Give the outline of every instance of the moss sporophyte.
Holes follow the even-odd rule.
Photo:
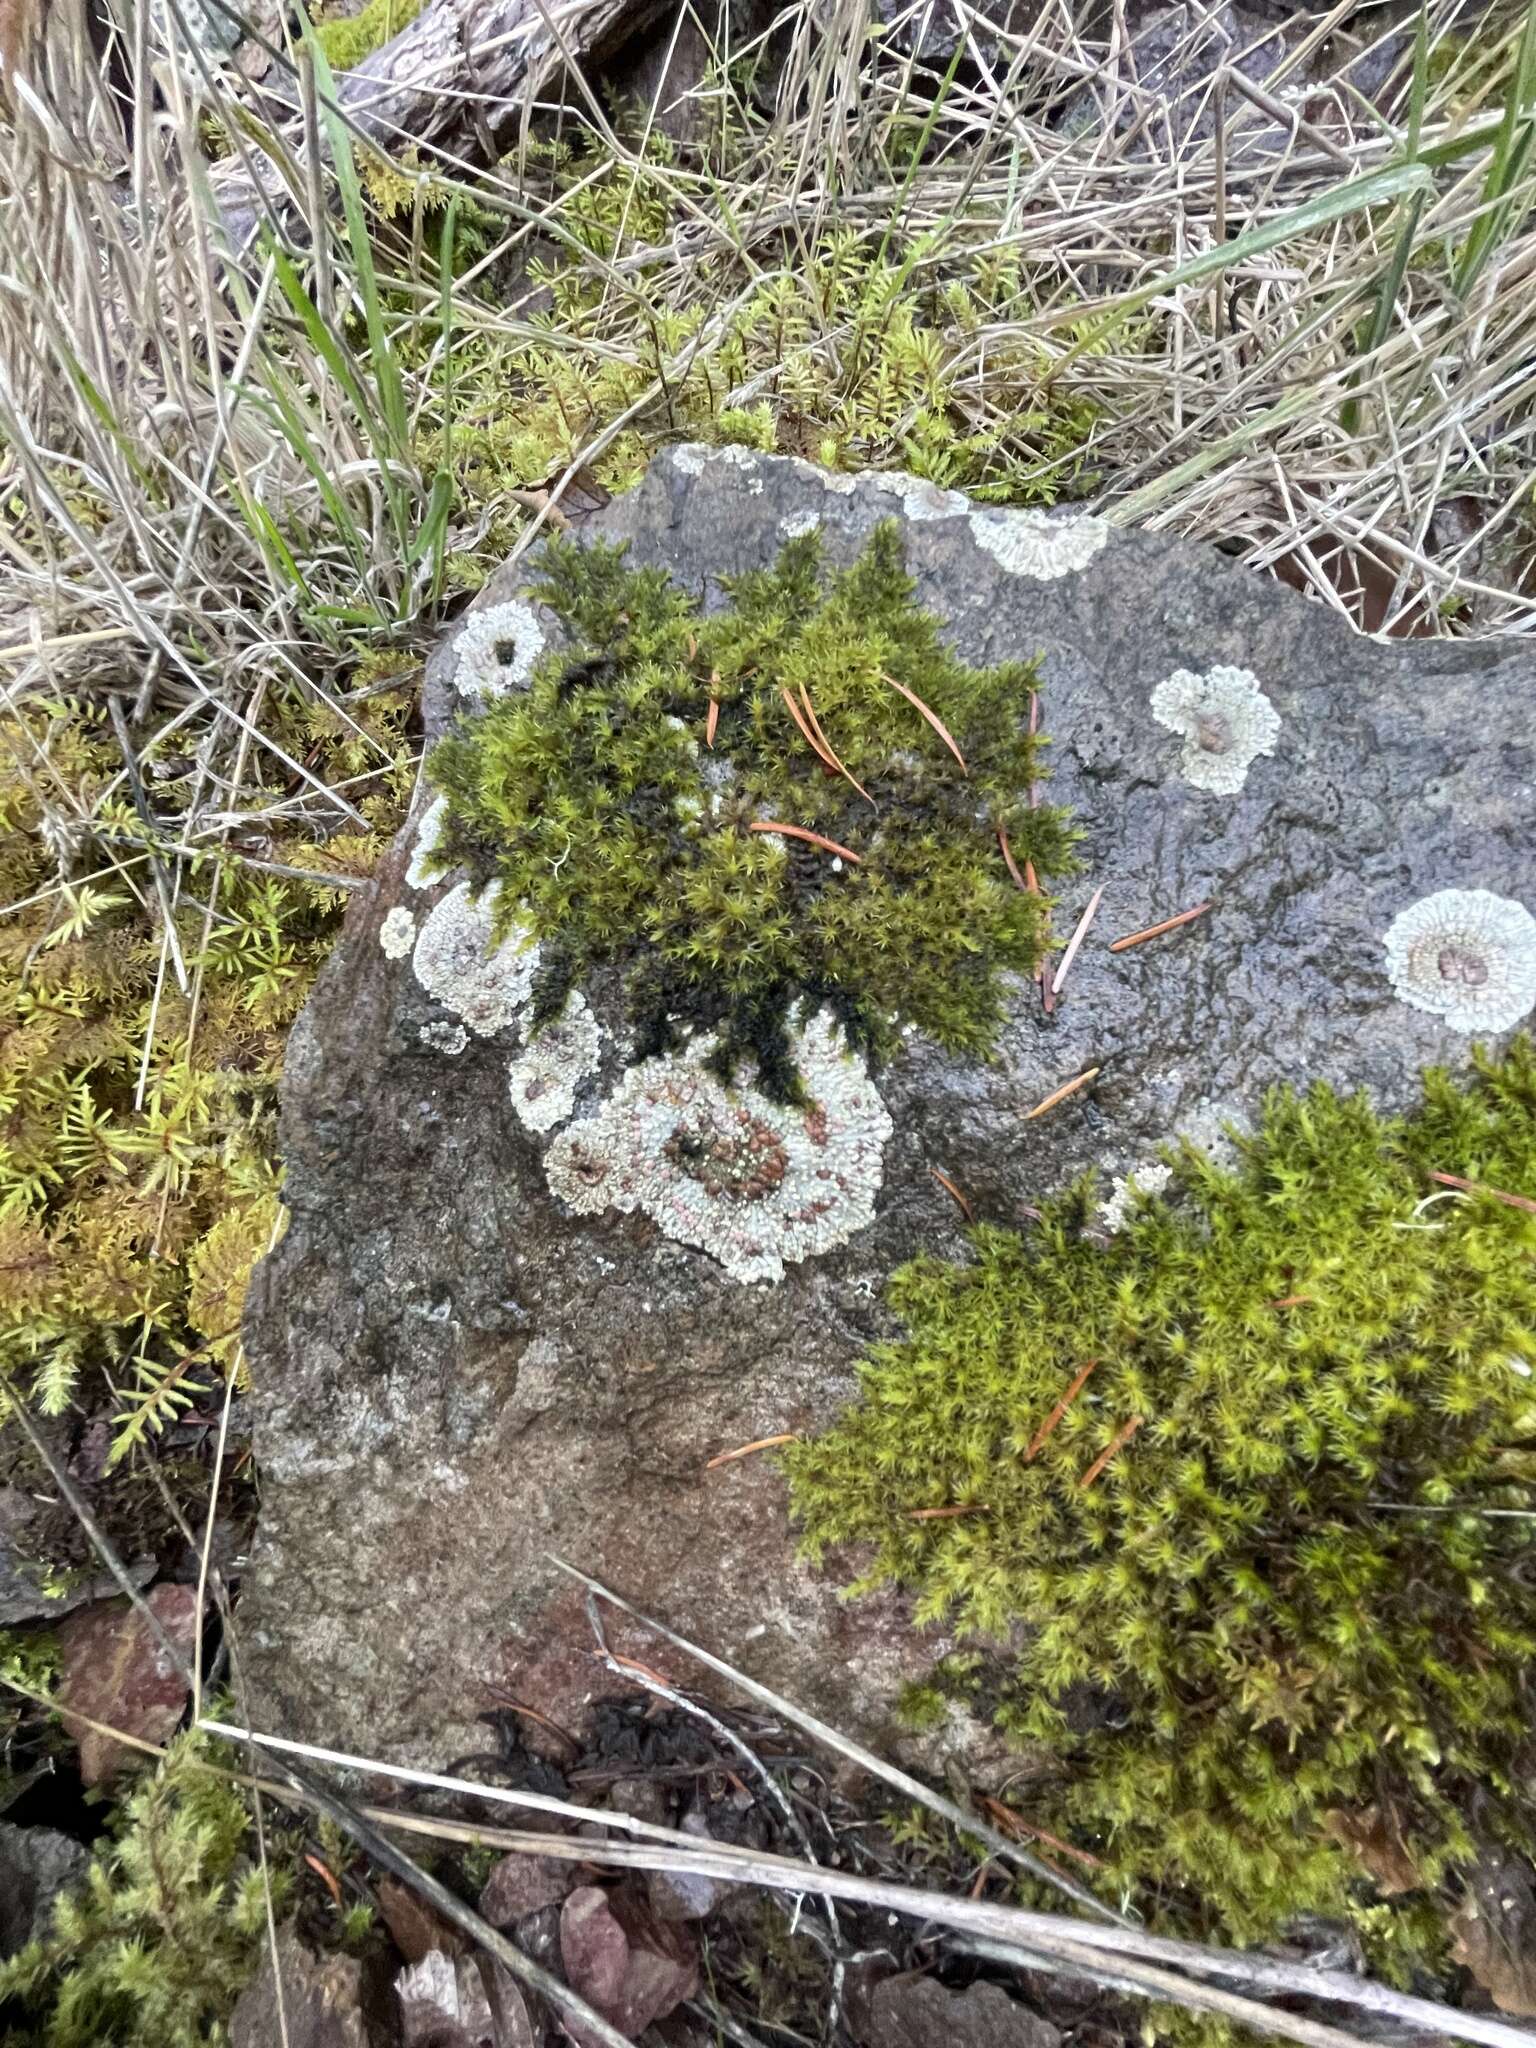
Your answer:
[[[1103,1897],[1134,1896],[1167,1929],[1271,1940],[1309,1912],[1352,1921],[1376,1965],[1394,1973],[1446,1962],[1441,1903],[1481,1842],[1532,1852],[1530,1662],[1536,1654],[1536,1215],[1508,1191],[1536,1190],[1536,1053],[1524,1039],[1466,1088],[1431,1073],[1419,1114],[1401,1123],[1323,1089],[1271,1099],[1258,1134],[1233,1146],[1229,1168],[1189,1149],[1166,1160],[1171,1199],[1132,1193],[1109,1248],[1091,1232],[1096,1191],[1085,1185],[1050,1205],[1029,1238],[978,1228],[970,1264],[923,1258],[897,1274],[889,1297],[908,1330],[863,1367],[861,1399],[825,1435],[785,1452],[795,1506],[812,1553],[855,1542],[872,1558],[862,1586],[893,1579],[916,1591],[918,1621],[942,1618],[990,1642],[986,1699],[1034,1757],[1027,1816],[1098,1859]],[[944,1669],[909,1702],[919,1721],[978,1690]],[[1427,1197],[1448,1172],[1481,1192]]]
[[[533,1025],[557,1017],[576,983],[607,962],[624,968],[641,1060],[713,1033],[712,1071],[729,1082],[740,1065],[772,1101],[803,1101],[791,1019],[828,1011],[850,1046],[877,1056],[891,1051],[900,1025],[914,1024],[951,1049],[986,1055],[1002,1017],[1006,975],[1031,975],[1045,945],[1046,897],[1018,885],[1019,869],[1046,883],[1069,868],[1072,833],[1061,811],[1031,803],[1043,769],[1029,714],[1037,673],[1029,660],[971,669],[943,643],[938,623],[915,603],[896,524],[884,524],[848,570],[826,574],[815,533],[790,541],[773,567],[730,581],[726,608],[709,615],[662,572],[633,569],[618,548],[553,543],[532,596],[561,622],[564,643],[526,664],[523,640],[512,651],[522,687],[498,697],[471,692],[478,706],[436,750],[431,773],[445,800],[430,866],[467,872],[470,894],[494,891],[497,938],[516,926],[539,946]]]

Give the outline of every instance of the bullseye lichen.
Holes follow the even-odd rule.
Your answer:
[[[848,571],[825,576],[815,534],[791,540],[774,566],[731,583],[727,608],[708,615],[662,572],[629,569],[618,550],[557,542],[548,549],[536,598],[560,622],[566,643],[535,661],[526,691],[492,700],[438,747],[431,771],[446,803],[423,874],[463,868],[475,891],[499,884],[503,930],[518,919],[541,948],[533,1021],[557,1015],[570,989],[603,962],[623,964],[642,1059],[712,1033],[716,1073],[728,1081],[745,1058],[772,1099],[803,1099],[787,1018],[801,1002],[833,1015],[851,1046],[878,1053],[894,1045],[898,1024],[913,1023],[952,1049],[986,1053],[1000,1019],[1006,975],[1032,973],[1043,947],[1045,899],[1016,887],[1003,848],[1045,882],[1068,868],[1071,835],[1061,813],[1029,801],[1043,768],[1028,723],[1035,668],[1022,659],[982,671],[960,662],[913,599],[897,526],[886,524]]]
[[[701,1039],[680,1055],[649,1059],[629,1069],[597,1114],[567,1129],[552,1144],[544,1162],[550,1189],[580,1213],[641,1210],[669,1237],[705,1250],[738,1282],[780,1281],[786,1264],[830,1251],[872,1220],[891,1119],[860,1058],[842,1049],[829,1018],[816,1017],[792,1041],[807,1100],[793,1107],[772,1102],[756,1088],[724,1086],[709,1070],[710,1041]]]
[[[1187,1152],[1175,1169],[1181,1196],[1136,1200],[1106,1245],[1089,1190],[1054,1203],[1028,1237],[978,1229],[969,1264],[923,1258],[898,1274],[889,1299],[908,1329],[864,1367],[862,1397],[826,1434],[787,1453],[795,1505],[812,1547],[865,1545],[865,1586],[894,1578],[916,1592],[918,1620],[946,1618],[998,1644],[985,1694],[1029,1750],[1027,1815],[1087,1853],[1102,1898],[1144,1909],[1158,1929],[1257,1943],[1281,1937],[1306,1914],[1353,1922],[1377,1964],[1402,1972],[1444,1963],[1443,1913],[1474,1853],[1473,1831],[1528,1856],[1536,1840],[1529,1768],[1536,1532],[1536,1051],[1523,1039],[1465,1089],[1430,1074],[1423,1109],[1407,1123],[1378,1118],[1363,1098],[1276,1096],[1228,1171]],[[1350,1847],[1350,1818],[1384,1816],[1417,1881],[1403,1896],[1383,1897]],[[1483,1190],[1425,1204],[1443,1172]]]
[[[1395,917],[1385,936],[1388,975],[1394,992],[1403,1002],[1442,1017],[1451,1028],[1465,1033],[1502,1031],[1521,1021],[1536,1005],[1536,920],[1522,903],[1484,890],[1442,890],[1411,904]]]

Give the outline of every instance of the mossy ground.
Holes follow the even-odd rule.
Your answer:
[[[1231,1172],[1186,1154],[1178,1198],[1145,1202],[1108,1250],[1085,1234],[1085,1193],[1054,1204],[1030,1239],[979,1229],[969,1265],[924,1258],[899,1273],[890,1296],[910,1330],[865,1366],[861,1401],[825,1435],[787,1454],[795,1506],[813,1554],[848,1540],[874,1547],[865,1585],[892,1578],[917,1590],[919,1613],[1018,1644],[1000,1719],[1046,1763],[1024,1812],[1100,1858],[1106,1898],[1125,1890],[1161,1927],[1263,1942],[1309,1912],[1353,1920],[1377,1964],[1396,1972],[1440,1961],[1437,1900],[1481,1838],[1531,1848],[1529,1667],[1536,1645],[1529,1577],[1536,1554],[1536,1216],[1486,1195],[1424,1202],[1440,1169],[1507,1191],[1536,1188],[1536,1055],[1525,1041],[1464,1089],[1432,1073],[1421,1112],[1401,1123],[1325,1091],[1277,1098]],[[1387,1900],[1339,1836],[1377,1818],[1417,1873],[1412,1891]],[[942,1671],[908,1703],[919,1721],[972,1683],[966,1665]],[[952,1520],[914,1521],[912,1509],[974,1507]],[[1048,1434],[1044,1430],[1090,1360],[1097,1364]]]
[[[720,1027],[722,1074],[751,1052],[763,1085],[783,1099],[794,1091],[786,1017],[800,999],[831,1007],[856,1045],[889,1050],[897,1023],[910,1020],[950,1047],[985,1055],[1000,1018],[1005,973],[1030,973],[1043,952],[1045,899],[1014,880],[1003,849],[1047,880],[1067,865],[1070,835],[1062,814],[1030,799],[1042,766],[1029,718],[1036,673],[1026,662],[972,670],[945,646],[935,620],[914,604],[897,525],[887,522],[851,569],[826,578],[814,533],[787,543],[775,567],[731,582],[729,607],[709,617],[662,572],[629,570],[620,551],[567,544],[551,550],[537,594],[560,618],[570,644],[541,658],[529,688],[464,721],[434,755],[430,771],[449,801],[438,862],[501,884],[506,919],[528,926],[547,950],[539,1001],[553,1012],[576,980],[602,961],[625,961],[645,1052],[664,1049],[686,1028]]]

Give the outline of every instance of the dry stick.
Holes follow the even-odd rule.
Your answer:
[[[759,1439],[715,1455],[706,1462],[705,1471],[713,1470],[762,1450],[798,1440],[793,1432],[785,1432]]]
[[[1050,1094],[1024,1115],[1024,1120],[1031,1120],[1042,1115],[1084,1087],[1102,1071],[1101,1067],[1096,1066],[1085,1071]]]
[[[748,828],[752,832],[791,837],[819,847],[854,864],[861,864],[861,856],[842,845],[810,829],[779,821],[753,821]]]
[[[509,1831],[483,1831],[480,1839],[514,1851],[568,1861],[597,1862],[621,1869],[673,1869],[730,1883],[749,1883],[784,1892],[812,1891],[930,1923],[991,1942],[1017,1966],[1025,1950],[1042,1952],[1072,1966],[1075,1974],[1099,1975],[1101,1943],[1087,1937],[1121,1938],[1121,1931],[981,1900],[962,1899],[724,1844],[684,1851],[636,1841],[603,1845],[584,1839]],[[1141,1994],[1226,2014],[1260,2031],[1296,2041],[1304,2048],[1362,2048],[1360,2036],[1265,2005],[1257,2001],[1187,1980],[1173,1969],[1151,1967],[1139,1957],[1116,1953],[1109,1967]],[[1530,2035],[1511,2028],[1497,2030],[1497,2048],[1530,2048]],[[1439,2031],[1448,2032],[1465,2016],[1428,2004]],[[976,1817],[967,1814],[964,1827],[973,1837],[983,1830]],[[1346,1997],[1343,1986],[1329,1984],[1318,1996]],[[1052,1871],[1051,1880],[1060,1887],[1069,1881]],[[1126,1938],[1139,1948],[1142,1940],[1126,1929]],[[1327,1979],[1328,1972],[1305,1973]]]
[[[1172,917],[1113,941],[1108,950],[1112,953],[1117,954],[1192,922],[1206,913],[1213,906],[1209,900]]]
[[[1084,937],[1096,913],[1104,893],[1104,885],[1100,885],[1094,892],[1073,933],[1052,979],[1052,995],[1059,995]]]
[[[1437,1182],[1453,1189],[1468,1193],[1482,1195],[1507,1205],[1536,1215],[1536,1200],[1496,1188],[1443,1171],[1433,1171],[1430,1177]]]
[[[1090,1359],[1076,1375],[1062,1398],[1057,1402],[1044,1422],[1035,1433],[1025,1451],[1025,1463],[1032,1462],[1064,1417],[1097,1366],[1098,1360]]]
[[[930,1167],[930,1172],[935,1181],[947,1191],[960,1209],[968,1223],[973,1223],[975,1219],[973,1206],[956,1182],[947,1174],[936,1168]]]
[[[604,1631],[595,1595],[588,1591],[585,1610],[603,1661],[611,1672],[641,1687],[707,1727],[717,1740],[748,1765],[810,1865],[817,1865],[810,1841],[785,1793],[747,1743],[706,1707],[634,1662],[611,1650]],[[834,1904],[827,1900],[827,1916],[834,1940],[841,1942],[841,1929]]]
[[[835,1751],[845,1755],[913,1801],[937,1813],[958,1829],[982,1840],[997,1853],[1058,1890],[1091,1913],[1117,1926],[1129,1925],[1124,1918],[1075,1881],[1055,1871],[953,1801],[717,1657],[644,1614],[596,1580],[552,1553],[545,1553],[552,1564],[746,1694]]]
[[[888,673],[882,671],[882,679],[915,707],[936,733],[957,761],[963,773],[968,774],[968,768],[957,744],[944,724],[924,701],[913,691]]]
[[[852,774],[842,762],[826,736],[815,711],[806,688],[802,683],[800,687],[800,699],[812,732],[829,762],[873,808],[879,809],[867,789]]]
[[[1144,1417],[1137,1415],[1129,1419],[1116,1433],[1109,1444],[1083,1475],[1078,1484],[1080,1490],[1088,1490],[1116,1455],[1143,1425]]]

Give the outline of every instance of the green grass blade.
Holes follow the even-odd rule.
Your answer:
[[[1518,185],[1530,156],[1532,125],[1526,109],[1536,95],[1536,0],[1530,0],[1525,14],[1514,71],[1484,183],[1480,213],[1470,233],[1454,276],[1454,289],[1464,299],[1504,235],[1512,209],[1511,194]]]

